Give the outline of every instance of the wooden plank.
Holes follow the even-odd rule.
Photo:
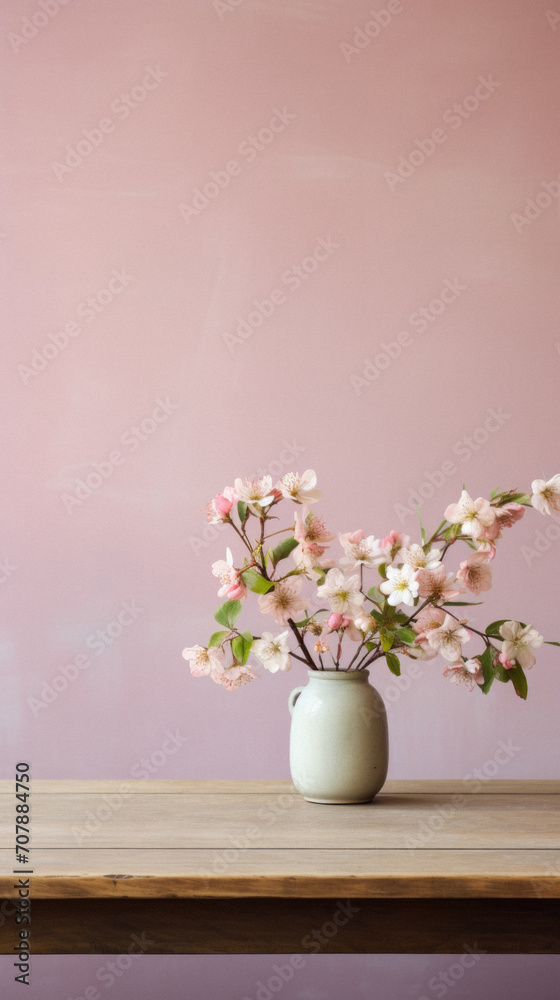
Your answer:
[[[212,848],[225,851],[240,842],[258,842],[260,848],[338,848],[342,842],[347,849],[403,849],[426,846],[444,849],[560,849],[560,798],[555,795],[465,795],[453,800],[453,795],[413,795],[387,794],[370,804],[346,807],[308,803],[299,795],[287,793],[255,796],[214,794],[154,795],[123,795],[55,794],[33,798],[31,835],[33,849],[87,846],[99,848]],[[13,845],[13,817],[4,809],[0,829],[0,847]]]
[[[238,900],[38,900],[33,903],[33,954],[125,954],[138,937],[146,954],[272,954],[355,953],[434,954],[483,953],[560,954],[560,901],[554,900],[358,900],[333,898],[320,900],[276,900],[260,899]],[[0,954],[13,954],[15,924],[7,920],[0,928]]]
[[[239,779],[137,779],[129,777],[120,779],[32,779],[33,795],[53,794],[116,793],[123,784],[131,794],[168,794],[172,792],[183,794],[212,794],[219,793],[231,795],[248,794],[268,795],[297,792],[290,780]],[[560,779],[463,779],[397,780],[386,781],[379,798],[385,794],[451,794],[455,793],[500,794],[560,794]],[[14,781],[10,779],[0,779],[0,795],[14,796]]]
[[[560,898],[560,853],[545,851],[422,851],[268,850],[259,849],[235,851],[228,858],[209,850],[90,850],[34,851],[31,884],[32,898],[106,898],[271,897],[316,898],[338,896],[381,898]],[[1,870],[7,873],[0,878],[0,894],[8,899],[18,896],[14,884],[18,878],[10,874],[11,854],[5,850],[0,856]]]

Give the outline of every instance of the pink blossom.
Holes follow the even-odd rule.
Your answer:
[[[443,675],[453,683],[457,685],[465,685],[471,692],[474,688],[476,684],[484,684],[484,676],[479,661],[475,659],[470,659],[466,661],[462,660],[451,664],[444,669]]]
[[[420,642],[427,640],[427,636],[430,630],[439,628],[442,624],[445,618],[446,612],[442,609],[437,607],[429,606],[422,610],[411,624],[412,629],[419,634],[416,642]]]
[[[501,652],[498,657],[499,662],[501,663],[503,667],[507,670],[511,669],[515,667],[515,661],[509,660],[505,654]]]
[[[219,647],[206,648],[196,644],[194,647],[187,647],[182,652],[182,657],[190,662],[190,668],[193,676],[199,677],[211,674],[214,680],[214,673],[218,674],[224,671],[223,659],[224,655],[223,650]]]
[[[484,554],[489,562],[495,558],[496,552],[496,546],[495,541],[484,539],[477,539],[478,547],[477,551]]]
[[[499,628],[500,635],[504,641],[502,645],[502,653],[511,661],[516,660],[524,670],[534,667],[536,660],[533,650],[540,648],[545,640],[531,625],[523,625],[518,621],[506,621]]]
[[[502,529],[510,527],[524,516],[525,510],[524,506],[514,502],[505,504],[503,507],[495,507],[495,521],[484,529],[478,538],[491,541],[498,540],[502,535]]]
[[[336,536],[326,528],[324,520],[317,515],[310,513],[308,505],[301,512],[296,509],[295,516],[294,536],[299,543],[292,553],[296,566],[302,568],[308,573],[316,566],[321,565],[321,558],[327,550],[329,542],[333,540]]]
[[[461,622],[460,622],[446,613],[443,623],[438,628],[430,630],[427,637],[430,647],[438,651],[444,658],[452,663],[456,663],[462,652],[462,645],[470,640],[470,635]]]
[[[221,585],[217,595],[221,597],[226,596],[231,600],[244,600],[247,595],[247,589],[238,571],[230,563],[223,560],[218,560],[212,564],[212,574],[220,579]]]
[[[293,576],[277,582],[272,590],[264,595],[259,595],[258,602],[261,613],[273,615],[275,621],[279,624],[284,625],[288,624],[288,619],[298,615],[302,611],[306,610],[310,601],[299,596],[302,588],[303,580],[298,576]]]
[[[531,503],[534,508],[541,513],[547,515],[551,515],[552,510],[560,511],[560,474],[556,474],[549,481],[539,480],[532,481],[532,492]]]
[[[380,543],[373,535],[365,537],[362,529],[349,533],[339,534],[339,540],[346,554],[340,560],[340,566],[346,571],[350,571],[360,567],[373,568],[385,560],[385,554],[380,547]]]
[[[237,493],[233,487],[224,487],[222,493],[216,495],[204,508],[207,518],[210,523],[218,523],[226,520],[230,512],[234,502],[238,499]]]
[[[477,595],[484,591],[490,590],[492,585],[492,571],[484,552],[476,552],[461,563],[457,576],[472,594]]]
[[[222,686],[229,691],[237,689],[259,676],[247,665],[238,664],[234,664],[222,671],[213,671],[210,676],[216,683]]]
[[[465,489],[463,490],[459,502],[448,506],[445,511],[445,517],[451,524],[462,524],[462,533],[477,539],[485,527],[489,526],[494,522],[496,515],[496,508],[492,507],[488,501],[481,497],[473,500]]]
[[[233,505],[233,501],[228,499],[225,495],[221,494],[217,494],[213,500],[214,505],[218,511],[224,515],[228,515]]]
[[[297,541],[305,545],[319,545],[321,546],[334,540],[336,535],[327,529],[324,519],[310,511],[308,504],[303,508],[303,512],[296,508],[294,520],[295,521],[294,536]]]
[[[430,646],[426,639],[422,637],[418,637],[412,645],[406,645],[399,648],[398,652],[408,656],[411,658],[424,661],[433,659],[438,655],[438,651]]]
[[[388,535],[383,538],[380,547],[383,551],[386,561],[392,561],[401,548],[405,548],[409,546],[410,542],[410,536],[406,535],[402,532],[393,529]]]
[[[453,589],[457,579],[455,574],[448,574],[446,569],[442,563],[436,570],[418,570],[416,577],[419,586],[418,593],[420,597],[424,599],[434,597],[441,601],[451,600],[455,597],[464,592],[462,589]]]
[[[333,630],[340,628],[344,620],[342,615],[334,612],[332,612],[329,616],[327,620],[327,624],[330,629]]]

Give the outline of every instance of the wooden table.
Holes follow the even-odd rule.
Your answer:
[[[32,948],[35,953],[126,953],[134,933],[151,942],[144,950],[153,953],[457,953],[474,948],[499,953],[560,953],[560,781],[389,781],[373,804],[352,806],[307,804],[287,781],[62,781],[42,780],[32,784]],[[0,781],[0,894],[3,898],[0,937],[0,953],[13,953],[17,930],[13,918],[14,883],[14,790],[12,782]]]

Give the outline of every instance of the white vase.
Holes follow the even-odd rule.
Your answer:
[[[306,800],[311,802],[348,804],[370,802],[386,781],[388,762],[388,737],[385,707],[381,696],[369,683],[367,670],[353,671],[309,670],[309,683],[292,691],[289,697],[289,706],[292,717],[290,741],[290,766],[293,783]]]

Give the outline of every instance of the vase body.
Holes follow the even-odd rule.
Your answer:
[[[290,766],[293,783],[308,802],[351,804],[371,801],[386,781],[388,762],[388,737],[385,707],[381,696],[369,683],[369,671],[310,671],[308,684],[291,692],[289,703],[292,719],[290,739]]]

